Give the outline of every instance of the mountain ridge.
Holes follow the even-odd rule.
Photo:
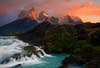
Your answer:
[[[19,19],[12,22],[1,27],[0,28],[0,35],[6,35],[13,34],[22,33],[26,32],[39,24],[36,20],[32,20],[28,18],[22,18],[24,19]]]

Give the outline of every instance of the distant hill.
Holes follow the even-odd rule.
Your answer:
[[[57,34],[67,32],[73,34],[74,33],[78,35],[78,39],[84,40],[87,39],[87,36],[96,31],[99,31],[100,29],[100,23],[95,24],[97,23],[93,24],[94,23],[85,23],[74,25],[66,24],[58,25],[52,24],[48,21],[45,21],[41,23],[32,29],[27,32],[24,33],[19,35],[18,36],[19,39],[25,41],[23,42],[34,43],[39,44],[42,40],[43,42],[44,37],[45,39],[46,33],[51,32],[51,36],[52,36],[52,32],[53,33]]]
[[[60,23],[61,24],[72,24],[70,25],[82,24],[84,22],[81,20],[82,19],[76,16],[71,16],[67,15],[63,17],[62,16]]]
[[[38,22],[35,20],[34,20],[27,18],[22,18],[24,19],[19,19],[12,22],[1,27],[0,28],[0,35],[4,35],[17,34],[26,32],[38,25]]]
[[[18,37],[19,39],[25,41],[23,42],[34,43],[39,43],[42,39],[43,41],[43,39],[45,36],[46,32],[48,29],[48,27],[49,29],[51,24],[49,23],[51,22],[45,21],[41,23],[37,26],[27,32],[20,35],[18,35]]]

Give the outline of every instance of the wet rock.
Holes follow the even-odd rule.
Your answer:
[[[43,57],[44,54],[40,49],[39,51]]]
[[[17,64],[19,65],[16,65],[10,68],[17,68],[21,66],[21,64]]]
[[[13,55],[12,58],[19,59],[21,58],[21,54],[19,53],[17,53]]]
[[[27,52],[27,56],[31,57],[33,54],[40,58],[41,56],[40,57],[39,52],[43,57],[44,53],[40,50],[37,50],[36,47],[32,46],[27,46],[22,49],[26,52]]]
[[[36,51],[36,48],[33,46],[27,46],[22,49],[28,52]]]

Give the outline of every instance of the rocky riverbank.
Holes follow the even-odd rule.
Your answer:
[[[66,68],[70,65],[75,65],[79,66],[83,65],[83,68],[100,68],[100,50],[96,50],[92,48],[87,49],[89,50],[83,51],[81,50],[73,53],[68,59],[68,57],[63,60],[62,64],[63,65],[58,68]]]

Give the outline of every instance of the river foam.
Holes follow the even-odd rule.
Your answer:
[[[23,55],[20,59],[16,60],[17,59],[10,57],[13,55],[17,53],[23,53],[23,49],[22,48],[29,45],[29,44],[17,39],[16,37],[2,37],[4,36],[0,37],[0,61],[1,65],[0,63],[0,68],[9,68],[20,64],[23,65],[36,64],[45,63],[47,63],[43,61],[38,57],[34,54],[30,57],[26,56],[23,57]],[[45,55],[41,55],[41,53],[38,53],[38,54],[41,58],[45,56],[52,57],[52,56],[45,53],[44,50],[36,46],[34,46],[37,50],[41,50],[41,52]],[[9,62],[3,63],[1,62],[3,62],[7,59],[9,59]]]

